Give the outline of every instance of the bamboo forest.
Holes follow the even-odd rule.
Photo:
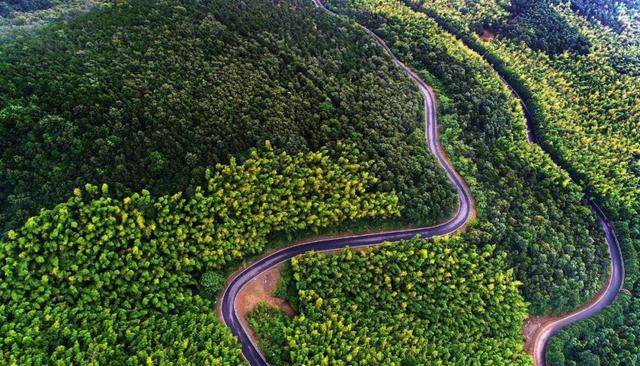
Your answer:
[[[240,365],[263,366],[438,365],[627,366],[640,364],[640,2],[628,0],[0,0],[0,365]]]

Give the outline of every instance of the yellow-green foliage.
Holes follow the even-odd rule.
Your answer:
[[[607,251],[600,229],[591,213],[582,201],[582,190],[538,146],[527,143],[523,110],[508,88],[484,59],[438,25],[436,21],[425,14],[411,9],[397,0],[328,0],[328,4],[337,12],[354,18],[382,36],[398,57],[426,77],[437,89],[440,122],[443,128],[442,139],[448,154],[471,188],[477,209],[477,225],[472,232],[478,243],[492,242],[501,250],[508,253],[508,264],[514,268],[516,277],[524,283],[521,290],[533,314],[566,312],[578,307],[598,292],[606,275]]]
[[[192,198],[185,199],[181,195],[154,197],[146,191],[120,200],[109,197],[107,186],[98,187],[87,185],[84,190],[77,189],[72,199],[32,218],[20,230],[8,232],[8,241],[0,244],[0,364],[20,365],[61,362],[65,364],[139,364],[150,358],[155,364],[188,362],[199,364],[241,364],[237,341],[217,322],[211,301],[193,293],[198,283],[198,275],[206,270],[219,270],[226,265],[262,251],[270,233],[318,229],[350,219],[398,215],[397,196],[389,193],[367,193],[366,189],[377,181],[365,171],[366,166],[356,163],[344,154],[332,162],[325,151],[297,155],[277,154],[267,145],[265,152],[259,153],[254,150],[246,161],[217,167],[210,175],[207,188],[198,188]]]
[[[407,3],[439,16],[457,32],[463,33],[479,43],[505,67],[531,96],[530,100],[538,128],[545,144],[583,180],[583,185],[593,188],[616,219],[633,220],[640,211],[640,105],[640,83],[640,39],[629,32],[619,34],[578,17],[568,7],[559,5],[545,5],[548,16],[559,17],[589,41],[590,48],[586,54],[577,54],[569,50],[555,57],[529,48],[526,44],[500,35],[491,42],[480,42],[478,35],[473,32],[473,24],[483,20],[482,14],[470,14],[464,9],[475,4],[474,0],[452,1],[435,1],[407,0]],[[485,0],[485,8],[504,12],[504,4],[491,0]]]
[[[611,14],[621,9],[621,1],[616,1],[617,6],[603,6],[609,1],[572,2],[572,7],[545,4],[537,9],[536,18],[524,23],[546,22],[545,18],[561,19],[589,42],[589,50],[585,53],[570,49],[554,57],[532,49],[526,44],[502,35],[498,28],[497,36],[492,42],[482,42],[474,31],[473,23],[480,20],[473,14],[465,13],[464,8],[476,0],[440,1],[404,0],[409,4],[434,17],[494,63],[527,100],[540,136],[548,151],[591,191],[606,210],[608,217],[615,225],[625,261],[625,286],[630,292],[629,296],[621,294],[616,303],[587,321],[576,324],[559,333],[549,346],[548,363],[555,366],[579,364],[603,364],[612,365],[637,363],[640,350],[640,340],[636,335],[640,326],[640,290],[637,252],[640,246],[640,88],[638,81],[640,74],[640,38],[637,33],[638,19],[634,22],[623,22],[622,29],[611,23]],[[613,27],[618,33],[593,21],[593,16]],[[500,9],[493,0],[485,0],[486,8]],[[561,291],[555,298],[567,298],[569,291]],[[553,41],[558,35],[547,33],[546,37]],[[589,17],[589,21],[576,15],[573,11]],[[533,3],[528,1],[519,4],[526,5]],[[573,255],[570,262],[575,263]]]
[[[602,31],[605,35],[598,35],[585,24],[581,24],[592,43],[591,52],[583,56],[566,53],[556,58],[550,58],[544,54],[527,49],[523,45],[502,41],[490,43],[486,46],[502,60],[507,68],[514,72],[533,95],[533,99],[539,108],[538,113],[541,131],[547,143],[584,178],[585,183],[593,187],[596,192],[604,198],[610,209],[622,215],[635,216],[640,212],[640,122],[640,86],[638,82],[639,72],[619,72],[619,68],[626,67],[618,63],[622,47],[625,43],[620,36]],[[629,54],[640,55],[639,48],[627,45]]]
[[[495,254],[493,245],[479,249],[460,238],[428,240],[415,239],[355,253],[346,249],[339,255],[309,254],[292,259],[293,280],[300,302],[300,314],[287,323],[275,315],[261,311],[252,317],[271,317],[274,321],[252,321],[261,327],[257,334],[268,337],[284,337],[284,346],[287,352],[278,354],[294,365],[530,365],[530,357],[524,353],[520,330],[521,325],[526,315],[526,306],[518,291],[519,282],[514,280],[513,271],[504,264],[505,254]],[[284,332],[276,332],[277,328],[284,328]]]
[[[89,183],[108,183],[112,192],[123,197],[146,189],[157,197],[180,191],[189,192],[201,182],[205,168],[216,163],[227,163],[230,156],[246,159],[249,149],[269,139],[281,149],[290,153],[316,151],[325,146],[334,151],[338,140],[358,147],[360,161],[374,161],[369,171],[381,180],[375,189],[388,192],[395,191],[403,207],[402,221],[436,224],[449,217],[456,208],[456,193],[425,144],[421,100],[415,87],[364,31],[344,20],[326,16],[309,1],[285,0],[251,0],[243,2],[223,0],[109,1],[110,6],[0,42],[0,205],[0,232],[18,227],[41,210],[67,200],[73,188]]]

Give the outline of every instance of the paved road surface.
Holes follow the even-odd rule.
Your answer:
[[[463,227],[471,216],[474,209],[471,195],[466,185],[445,157],[440,145],[437,127],[435,98],[431,89],[420,77],[398,60],[394,56],[381,38],[371,32],[368,33],[383,47],[396,65],[415,82],[424,98],[426,136],[430,150],[436,157],[459,195],[458,209],[455,215],[445,223],[430,227],[403,230],[314,241],[284,248],[273,253],[253,263],[236,275],[225,289],[222,295],[221,311],[224,322],[238,338],[242,346],[243,354],[249,363],[254,366],[268,365],[263,356],[248,334],[236,311],[235,300],[241,288],[259,274],[297,255],[310,251],[325,251],[339,249],[349,246],[354,248],[379,244],[389,241],[396,241],[413,238],[416,234],[426,238],[436,236],[440,236],[452,233]],[[332,15],[318,0],[313,0],[316,5]]]
[[[624,266],[621,252],[617,238],[614,231],[606,217],[598,205],[594,202],[589,201],[589,205],[596,216],[604,231],[611,259],[611,264],[610,275],[604,287],[597,296],[586,305],[576,311],[566,314],[551,322],[545,324],[543,328],[537,331],[534,336],[533,343],[534,366],[546,366],[545,353],[546,347],[551,337],[560,330],[580,320],[584,320],[597,313],[613,302],[622,288],[624,281]]]
[[[224,322],[238,338],[242,346],[243,355],[252,366],[268,365],[257,345],[253,343],[243,323],[239,318],[235,306],[235,300],[241,288],[259,274],[300,254],[310,251],[327,251],[339,249],[349,246],[355,248],[380,244],[384,242],[409,239],[418,234],[426,238],[450,234],[463,227],[472,215],[474,209],[471,195],[467,186],[445,157],[439,141],[437,126],[435,97],[429,86],[414,72],[397,59],[383,40],[368,29],[367,31],[386,52],[394,63],[398,67],[414,81],[424,98],[426,136],[430,151],[435,155],[459,195],[459,201],[457,213],[445,223],[430,227],[376,233],[307,242],[281,249],[251,264],[232,278],[222,295],[221,306],[221,314]],[[611,275],[603,291],[585,307],[547,324],[536,334],[534,342],[534,363],[543,366],[545,348],[551,336],[561,329],[579,320],[585,319],[599,311],[614,300],[622,287],[624,276],[623,262],[616,236],[603,213],[595,203],[589,203],[603,227],[611,256]],[[312,0],[315,5],[331,15],[337,15],[324,7],[320,0]],[[529,132],[529,142],[535,142],[535,136]]]

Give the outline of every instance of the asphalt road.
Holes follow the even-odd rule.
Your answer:
[[[374,245],[408,239],[418,235],[426,238],[450,234],[463,227],[472,215],[474,209],[471,195],[467,186],[445,157],[440,145],[437,126],[435,97],[428,85],[416,74],[397,59],[381,38],[369,31],[367,32],[383,47],[396,65],[415,82],[423,96],[425,113],[425,131],[430,151],[434,154],[457,192],[459,197],[458,209],[455,215],[446,222],[435,226],[362,235],[351,236],[307,242],[281,249],[251,264],[232,278],[221,297],[221,314],[224,322],[239,340],[242,346],[243,354],[251,366],[268,365],[256,344],[254,344],[238,315],[235,306],[235,300],[241,288],[259,274],[275,266],[300,254],[310,251],[327,251],[341,249],[347,246],[354,248]],[[313,0],[316,5],[330,14],[335,15],[324,7],[318,0]]]
[[[418,75],[397,59],[383,40],[368,29],[366,30],[387,53],[395,65],[413,80],[423,96],[425,113],[425,133],[429,148],[436,158],[459,195],[458,209],[455,215],[445,223],[430,227],[402,230],[311,241],[280,249],[251,264],[233,277],[221,295],[221,314],[224,322],[238,339],[242,346],[243,355],[251,366],[268,365],[258,347],[249,336],[248,331],[236,312],[235,301],[241,288],[261,273],[300,254],[310,251],[329,251],[343,248],[347,246],[354,248],[376,245],[386,242],[392,242],[412,238],[417,235],[426,238],[451,234],[465,225],[472,215],[474,209],[471,195],[469,189],[446,158],[440,145],[437,126],[435,97],[432,90]],[[614,232],[604,214],[595,203],[589,203],[603,228],[611,257],[611,274],[604,288],[596,298],[583,308],[548,323],[536,333],[534,341],[534,364],[541,366],[545,366],[544,355],[546,346],[551,336],[561,329],[577,321],[588,318],[613,302],[622,287],[624,279],[624,267],[618,242]],[[337,15],[324,7],[320,0],[312,0],[316,6],[331,15]],[[536,142],[535,136],[529,131],[529,142]]]
[[[595,202],[589,201],[589,205],[596,216],[604,231],[611,259],[611,264],[610,275],[604,287],[596,297],[583,307],[573,312],[559,317],[553,321],[547,323],[539,330],[535,333],[533,341],[534,366],[546,366],[545,353],[546,347],[552,336],[560,330],[580,320],[586,319],[594,315],[613,302],[622,288],[624,281],[624,267],[622,255],[616,235],[611,225],[600,208]]]
[[[610,272],[606,283],[598,294],[582,307],[570,313],[560,316],[549,322],[545,322],[542,328],[536,331],[532,339],[533,347],[534,366],[546,366],[546,348],[552,336],[562,329],[578,321],[587,319],[613,303],[624,284],[625,271],[620,246],[613,227],[600,207],[586,194],[586,202],[596,217],[603,229],[610,256]],[[539,140],[535,133],[533,117],[523,99],[511,84],[507,82],[505,78],[495,66],[490,63],[504,84],[508,86],[512,93],[519,101],[523,108],[527,123],[527,138],[529,143],[540,145]]]

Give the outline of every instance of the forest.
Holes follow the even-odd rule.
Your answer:
[[[420,72],[428,82],[436,87],[445,150],[470,187],[477,207],[477,220],[468,239],[480,244],[490,242],[506,253],[508,264],[515,269],[515,277],[523,283],[521,290],[532,314],[557,314],[573,309],[591,298],[602,286],[608,263],[605,243],[593,216],[582,201],[583,193],[579,186],[573,184],[568,174],[553,163],[537,146],[527,143],[524,116],[521,106],[498,76],[482,58],[462,45],[432,19],[392,0],[328,2],[337,12],[346,14],[380,34],[403,60]]]
[[[358,146],[363,161],[375,161],[370,172],[381,179],[375,189],[397,193],[404,208],[403,218],[413,223],[436,223],[449,216],[457,201],[445,177],[426,148],[419,116],[421,112],[417,91],[390,63],[384,61],[383,54],[362,31],[320,16],[301,16],[312,11],[312,4],[294,2],[296,8],[276,7],[264,1],[237,3],[219,0],[204,4],[196,1],[153,2],[131,1],[105,10],[92,12],[72,21],[20,36],[0,46],[0,208],[0,222],[5,230],[20,224],[43,207],[50,207],[66,199],[75,186],[107,183],[118,198],[145,189],[158,196],[180,191],[190,195],[209,165],[228,162],[231,155],[242,159],[250,149],[271,139],[275,147],[293,153],[335,146],[338,141]]]
[[[595,20],[617,32],[623,32],[632,25],[632,22],[639,20],[640,3],[634,0],[571,0],[569,3],[571,7],[577,14],[585,17],[590,20]],[[519,0],[511,2],[514,6],[527,7],[527,3],[539,3],[556,4],[562,2],[557,0],[546,0],[526,1]]]
[[[345,249],[339,255],[309,254],[292,259],[290,267],[283,273],[288,292],[296,295],[289,301],[296,305],[297,315],[291,319],[265,305],[259,306],[249,319],[267,353],[271,365],[445,365],[531,365],[530,358],[524,352],[520,332],[521,325],[527,314],[526,305],[518,291],[520,283],[514,279],[512,270],[506,267],[504,253],[497,254],[493,245],[478,246],[467,242],[460,237],[425,241],[419,238],[356,252]]]
[[[31,29],[19,29],[0,48],[0,122],[1,150],[0,197],[4,235],[0,242],[0,364],[243,364],[238,342],[216,317],[214,301],[230,271],[287,237],[314,234],[344,223],[435,223],[451,215],[456,203],[455,193],[425,145],[420,99],[412,84],[399,72],[364,32],[345,21],[325,17],[305,2],[281,2],[282,6],[259,0],[244,3],[179,1],[130,1],[87,13],[71,20]]]
[[[239,343],[215,316],[215,299],[229,274],[245,262],[285,241],[338,229],[361,230],[435,224],[450,217],[456,206],[455,192],[425,145],[421,96],[359,24],[374,31],[435,89],[444,149],[473,192],[478,215],[460,236],[431,240],[415,239],[360,252],[342,251],[339,255],[307,254],[286,265],[278,294],[297,309],[294,319],[264,305],[258,306],[249,320],[272,364],[531,364],[522,349],[521,323],[529,315],[558,315],[579,307],[597,294],[607,276],[608,257],[601,230],[584,202],[586,192],[601,203],[618,231],[626,260],[627,282],[619,300],[600,315],[560,332],[547,350],[550,365],[625,365],[639,362],[640,310],[637,256],[640,245],[640,161],[639,108],[640,32],[633,25],[639,11],[634,1],[378,0],[327,0],[325,5],[345,17],[329,17],[304,0],[204,0],[120,1],[94,8],[103,1],[53,1],[3,1],[0,25],[0,271],[0,364],[243,364]],[[543,148],[527,142],[525,111],[501,76],[523,96]]]
[[[55,6],[56,4],[49,0],[10,0],[4,1],[0,4],[0,16],[4,17],[8,16],[12,12],[31,12],[37,10],[42,10],[50,8]]]
[[[610,15],[598,13],[600,2],[572,2],[571,6],[549,6],[533,18],[524,20],[520,26],[533,27],[560,19],[579,37],[588,41],[587,51],[570,47],[561,54],[548,53],[506,33],[504,24],[480,15],[476,18],[465,11],[465,1],[456,6],[445,1],[427,2],[408,2],[428,14],[491,62],[525,99],[544,147],[605,209],[610,219],[614,222],[625,260],[626,279],[625,288],[617,302],[600,315],[572,327],[556,336],[547,355],[552,365],[599,364],[608,365],[631,364],[638,362],[640,344],[635,335],[640,328],[638,317],[638,251],[640,247],[640,175],[638,153],[640,149],[637,124],[640,120],[640,90],[637,83],[640,67],[640,40],[637,25],[638,7],[631,2],[609,7],[625,13],[618,16],[620,23],[612,23]],[[482,41],[478,32],[492,30],[496,38],[489,42]],[[483,1],[484,9],[505,9],[503,5],[493,1]],[[539,42],[557,43],[556,34],[550,34]],[[489,25],[483,29],[478,29],[477,24]],[[571,10],[588,18],[578,17]],[[511,19],[508,13],[503,19]]]
[[[597,292],[603,283],[607,265],[606,247],[592,214],[583,202],[584,191],[538,147],[527,143],[523,110],[493,69],[477,54],[464,47],[433,20],[393,1],[334,1],[329,3],[332,10],[348,15],[374,30],[386,40],[395,53],[421,73],[423,77],[436,87],[445,148],[471,187],[478,209],[478,220],[466,230],[464,241],[480,249],[493,242],[499,250],[507,253],[503,258],[514,270],[514,277],[522,282],[520,290],[529,306],[529,314],[556,314],[571,310],[581,305]],[[366,296],[361,302],[372,305],[363,316],[344,319],[325,312],[315,322],[307,314],[308,309],[298,304],[307,302],[317,309],[328,301],[323,296],[320,302],[299,289],[279,292],[279,296],[285,296],[302,313],[292,320],[272,309],[259,306],[250,321],[258,333],[267,356],[276,364],[295,364],[309,362],[345,364],[357,360],[392,359],[398,355],[392,346],[402,341],[386,337],[393,332],[393,327],[384,328],[385,324],[349,323],[367,319],[398,319],[378,312],[386,307]],[[329,303],[331,309],[348,307],[360,297],[361,286]],[[377,342],[375,349],[379,353],[361,354],[360,348],[353,350],[347,345],[360,340],[364,342]],[[369,340],[356,331],[364,326],[371,332],[378,328],[384,329],[383,340]],[[333,296],[336,278],[342,278],[345,268],[330,271],[333,277],[326,291]],[[295,283],[322,272],[322,266],[316,266],[294,279]],[[438,359],[411,358],[403,364],[448,362]],[[392,324],[397,327],[415,323],[414,318],[406,322],[403,316]],[[336,337],[348,337],[352,342],[327,344]],[[337,322],[339,331],[327,323],[326,319]],[[459,349],[458,356],[465,357],[469,354]],[[415,349],[407,345],[404,352]],[[308,351],[302,354],[297,352],[301,348]],[[375,288],[372,293],[385,293]],[[319,353],[324,358],[312,358]],[[436,327],[447,325],[445,320]],[[415,352],[429,347],[424,345]]]
[[[153,196],[146,190],[120,200],[111,198],[107,184],[76,189],[72,198],[50,210],[43,210],[17,231],[9,230],[7,240],[0,243],[0,335],[0,363],[8,365],[49,364],[242,364],[237,339],[217,320],[212,294],[216,271],[223,275],[248,256],[262,252],[271,233],[306,230],[313,231],[348,220],[399,215],[398,197],[392,194],[366,192],[377,180],[368,174],[367,167],[351,160],[347,154],[334,161],[323,151],[292,156],[268,148],[263,154],[253,150],[245,163],[231,162],[206,172],[207,186],[196,188],[193,198],[185,198],[178,192],[171,196]]]
[[[29,29],[45,25],[54,22],[58,22],[68,20],[78,15],[91,10],[107,6],[114,1],[106,0],[5,0],[0,2],[0,44],[5,40],[10,39],[16,29]]]

